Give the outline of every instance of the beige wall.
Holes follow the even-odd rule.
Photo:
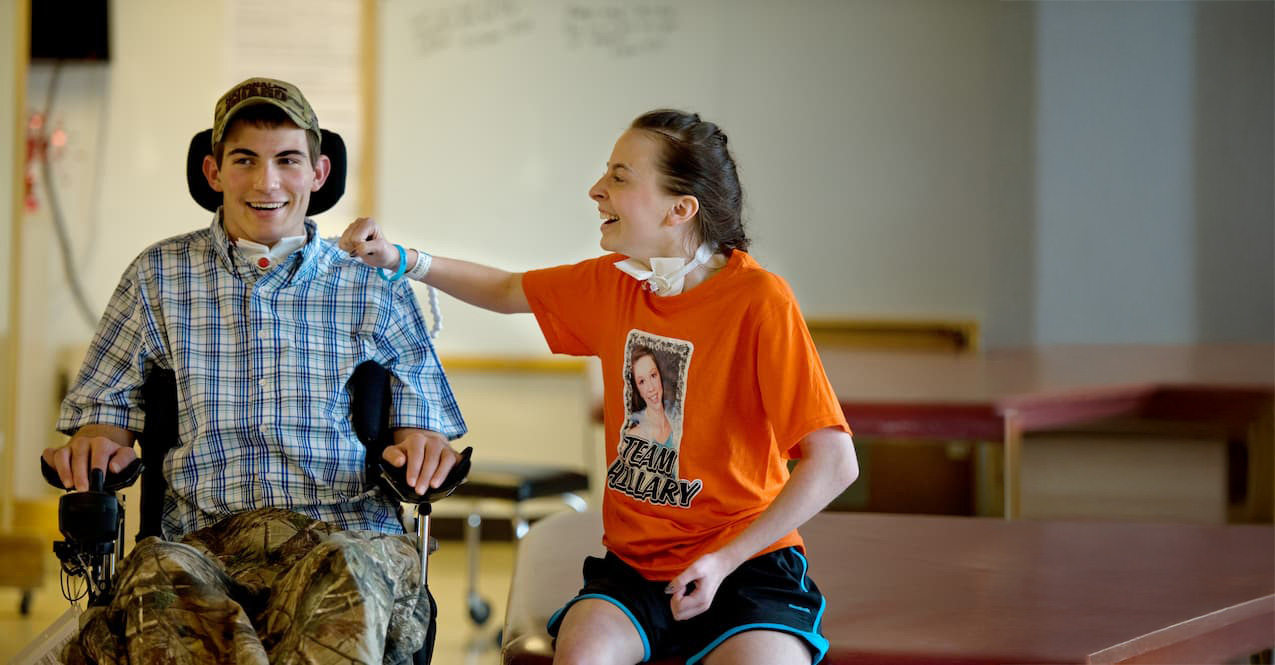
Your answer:
[[[1225,523],[1227,519],[1227,447],[1224,441],[1161,434],[1157,436],[1087,435],[1061,433],[1029,435],[1024,446],[1021,471],[1022,492],[1021,515],[1028,519],[1120,519],[1134,521],[1177,521],[1203,523]]]
[[[1021,224],[1030,210],[1020,198],[1005,206],[1001,193],[1019,193],[1030,184],[1030,171],[1005,157],[1026,138],[1013,132],[1031,99],[1030,80],[1010,68],[1030,58],[1032,43],[1008,16],[1030,16],[1031,4],[967,0],[847,1],[699,0],[642,7],[603,1],[492,3],[490,10],[464,15],[455,4],[384,0],[381,18],[377,213],[396,238],[441,253],[520,270],[577,261],[599,253],[596,204],[586,197],[621,130],[640,112],[664,106],[693,110],[724,127],[739,165],[754,256],[790,282],[805,312],[814,315],[953,317],[987,322],[995,305],[989,296],[992,279],[1017,282],[1018,274],[1004,275],[991,251],[998,224]],[[451,343],[466,351],[544,352],[544,344],[532,319],[502,317],[472,308],[450,307]],[[667,27],[651,18],[663,9]]]
[[[0,104],[0,266],[8,266],[10,259],[10,242],[17,191],[16,175],[19,125],[18,103]],[[22,43],[22,33],[18,25],[18,6],[27,0],[0,0],[0,41],[4,46],[0,48],[0,93],[7,99],[17,99],[19,80],[18,44]],[[0,270],[0,336],[7,340],[9,329],[9,270]]]
[[[0,96],[14,100],[11,104],[0,105],[0,382],[0,532],[11,526],[14,467],[16,458],[13,397],[15,385],[13,366],[17,351],[11,315],[13,262],[12,239],[21,197],[19,156],[20,152],[22,83],[24,70],[25,28],[28,0],[0,0],[0,53]]]
[[[208,214],[197,208],[186,192],[183,170],[185,149],[194,133],[211,124],[211,105],[227,84],[222,74],[223,10],[218,3],[129,0],[112,3],[111,63],[64,66],[53,122],[64,122],[69,137],[66,153],[55,165],[81,279],[94,314],[99,315],[127,262],[149,243],[205,223]],[[40,449],[58,440],[50,428],[56,419],[56,401],[60,388],[60,357],[68,346],[83,345],[91,335],[91,328],[75,311],[56,251],[54,231],[46,197],[41,193],[41,209],[23,220],[23,243],[18,253],[23,261],[19,324],[24,342],[18,365],[17,432],[19,460],[34,460]],[[38,62],[31,67],[28,83],[30,104],[44,105],[50,78],[50,65]],[[49,492],[37,475],[20,473],[15,483],[18,496],[39,496]]]

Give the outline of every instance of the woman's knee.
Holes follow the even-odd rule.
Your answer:
[[[637,629],[627,615],[610,602],[591,598],[586,598],[575,603],[568,609],[559,629],[555,645],[554,665],[634,665],[644,659],[646,652],[642,638]]]
[[[811,665],[812,655],[809,645],[801,638],[789,633],[771,630],[749,630],[734,635],[715,648],[701,661],[706,665]]]

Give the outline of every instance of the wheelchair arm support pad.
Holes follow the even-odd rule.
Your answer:
[[[351,399],[351,417],[354,430],[367,449],[367,464],[370,476],[376,477],[383,490],[393,499],[405,503],[416,504],[431,503],[450,494],[466,479],[469,472],[472,448],[467,447],[440,487],[427,490],[424,494],[417,494],[414,488],[406,482],[406,467],[393,467],[379,456],[393,438],[388,424],[392,392],[390,372],[380,364],[369,360],[356,367],[348,383]]]

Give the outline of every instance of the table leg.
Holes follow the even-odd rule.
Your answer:
[[[1004,451],[1003,442],[1000,437],[980,441],[975,444],[976,456],[974,511],[975,515],[987,517],[1004,514],[1005,495],[1003,482],[1005,477],[1003,465]]]
[[[1003,435],[1004,457],[1003,461],[1004,487],[1004,517],[1008,520],[1019,519],[1021,510],[1021,460],[1023,441],[1023,430],[1020,418],[1014,410],[1008,410],[1003,415]]]
[[[1267,401],[1258,417],[1250,424],[1247,434],[1248,461],[1247,521],[1254,523],[1271,523],[1275,517],[1275,489],[1272,478],[1275,467],[1275,401]]]

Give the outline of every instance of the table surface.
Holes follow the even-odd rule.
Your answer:
[[[1275,529],[1268,525],[1235,526],[1007,521],[994,519],[824,513],[801,529],[810,548],[811,573],[830,599],[825,624],[839,662],[891,663],[1116,662],[1144,655],[1162,662],[1210,662],[1275,646]],[[1216,420],[1234,402],[1246,402],[1239,420],[1251,418],[1251,402],[1268,412],[1275,387],[1275,344],[1173,346],[1121,345],[1046,347],[996,350],[963,355],[928,352],[865,351],[821,346],[820,356],[853,427],[877,434],[1001,437],[1002,415],[1014,411],[1025,428],[1075,423],[1088,417],[1130,412],[1133,403],[1177,392],[1166,411],[1198,409],[1193,416]],[[1218,657],[1216,646],[1235,651]],[[1196,396],[1210,403],[1197,408]]]
[[[1091,522],[1008,522],[996,519],[824,513],[801,529],[809,550],[810,573],[830,599],[825,620],[833,650],[871,662],[932,662],[945,658],[957,662],[1114,662],[1155,651],[1166,662],[1206,662],[1218,658],[1254,653],[1275,644],[1275,530],[1268,526],[1228,526]]]
[[[1002,663],[1090,663],[1131,661],[1141,657],[1153,662],[1221,662],[1275,646],[1275,531],[1272,527],[1098,522],[1007,521],[997,519],[823,512],[802,527],[812,576],[828,600],[822,624],[831,645],[828,662],[891,665]],[[520,545],[505,633],[514,642],[505,654],[505,663],[547,663],[551,658],[543,622],[573,594],[582,557],[599,552],[600,516],[592,512],[554,514],[535,525]]]

